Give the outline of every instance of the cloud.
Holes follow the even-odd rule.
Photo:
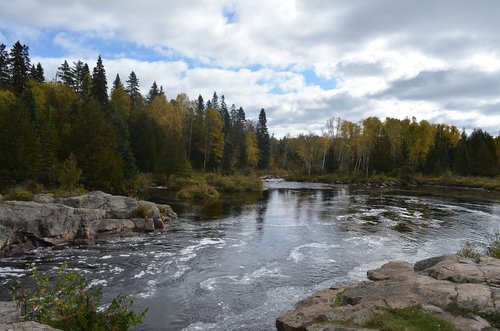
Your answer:
[[[268,0],[264,2],[247,0],[181,1],[168,0],[120,1],[75,0],[69,5],[60,0],[8,0],[0,3],[0,37],[13,41],[49,43],[62,51],[51,56],[37,55],[51,75],[67,56],[68,60],[81,59],[94,66],[97,51],[104,55],[106,69],[112,80],[117,72],[125,82],[130,70],[136,71],[141,83],[141,90],[146,94],[154,80],[161,84],[171,98],[181,91],[194,98],[201,93],[206,99],[215,91],[226,96],[229,102],[243,106],[253,119],[261,108],[267,109],[270,129],[280,134],[318,131],[328,118],[336,115],[356,122],[367,116],[411,117],[452,123],[458,126],[484,125],[485,129],[495,133],[500,125],[499,113],[500,41],[499,2],[495,0],[476,2],[465,0],[420,1],[380,0],[320,0],[298,1]],[[51,34],[51,40],[43,39]]]

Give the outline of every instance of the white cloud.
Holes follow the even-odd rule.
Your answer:
[[[145,0],[140,2],[87,0],[73,1],[70,6],[63,0],[11,0],[0,2],[0,38],[12,40],[16,35],[27,44],[49,31],[57,31],[54,44],[64,49],[68,60],[82,59],[93,66],[98,49],[89,48],[87,40],[129,42],[146,48],[166,58],[176,57],[176,61],[142,61],[130,59],[131,54],[119,53],[104,59],[110,82],[118,72],[124,82],[130,71],[134,70],[140,79],[142,92],[146,93],[154,80],[162,85],[171,99],[181,91],[193,98],[200,94],[209,99],[214,91],[226,96],[228,102],[243,106],[253,119],[261,107],[266,109],[271,130],[279,135],[317,130],[333,115],[356,121],[371,115],[398,117],[413,116],[422,119],[450,122],[459,126],[481,126],[495,134],[500,124],[496,85],[500,72],[500,24],[497,14],[500,10],[500,2],[492,0],[473,2],[465,0],[419,1],[382,0],[376,1],[354,0],[314,0],[304,1],[266,0],[165,1]],[[337,81],[336,89],[330,90],[304,76],[304,70],[315,72],[318,77]],[[49,78],[64,59],[41,59]],[[234,16],[230,23],[225,16],[229,12]]]

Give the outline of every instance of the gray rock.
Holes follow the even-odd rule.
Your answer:
[[[5,248],[3,247],[7,247],[13,243],[14,243],[15,239],[15,233],[9,228],[2,225],[0,225],[0,252]]]
[[[0,330],[5,331],[57,331],[60,329],[56,329],[46,325],[31,321],[27,322],[21,322],[10,324],[0,324]]]
[[[131,232],[146,232],[164,228],[163,222],[175,219],[176,215],[168,205],[159,205],[146,201],[137,201],[129,197],[115,196],[98,191],[74,197],[57,199],[54,203],[52,195],[37,195],[35,201],[7,201],[0,204],[0,253],[12,249],[56,245],[68,243],[84,244],[93,242],[101,234],[109,234]],[[142,221],[138,220],[136,215],[138,206],[144,206],[147,210],[147,216]]]
[[[134,230],[136,226],[135,226],[134,222],[128,219],[103,219],[99,224],[97,230],[100,233],[106,233],[110,234],[111,233],[113,234],[125,232],[130,232]]]
[[[0,324],[7,324],[14,323],[19,321],[19,313],[17,309],[17,305],[16,302],[12,301],[7,302],[1,301],[0,302]],[[2,329],[0,328],[0,330],[4,330]]]
[[[368,271],[367,275],[372,281],[365,281],[343,288],[336,287],[320,291],[308,298],[297,303],[295,310],[287,313],[277,319],[276,324],[278,330],[288,331],[309,330],[342,330],[333,325],[337,321],[349,321],[361,325],[373,318],[377,314],[389,309],[421,305],[424,310],[452,324],[459,330],[480,330],[491,327],[488,321],[481,317],[500,312],[499,306],[500,288],[497,282],[500,275],[500,260],[488,258],[481,259],[478,263],[470,259],[451,255],[438,257],[417,262],[414,266],[406,262],[396,261],[390,262],[377,269]],[[451,304],[469,312],[466,316],[455,316],[447,311]]]
[[[41,194],[37,194],[33,195],[32,201],[40,203],[54,203],[55,199],[54,200],[53,194],[48,193],[45,193]]]

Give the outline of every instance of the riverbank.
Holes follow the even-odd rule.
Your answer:
[[[492,177],[470,177],[456,176],[446,172],[443,176],[426,176],[419,174],[409,174],[401,176],[396,176],[374,175],[369,177],[359,176],[318,175],[309,176],[301,174],[281,174],[287,181],[309,182],[314,182],[332,184],[352,184],[357,185],[380,186],[384,187],[389,186],[440,186],[458,188],[469,188],[500,192],[500,176]]]
[[[6,201],[0,202],[0,255],[13,250],[46,246],[56,246],[68,244],[88,244],[92,243],[101,236],[113,234],[127,235],[133,233],[139,233],[163,230],[165,222],[171,221],[177,217],[170,206],[132,199],[128,197],[111,195],[100,191],[96,191],[77,196],[65,198],[56,198],[51,194],[42,194],[34,195],[31,201]]]
[[[395,315],[400,326],[407,322],[411,325],[415,323],[415,318],[427,325],[427,329],[436,329],[433,323],[439,323],[440,329],[453,330],[479,330],[500,328],[500,260],[489,257],[482,257],[476,260],[454,255],[446,255],[419,261],[413,265],[402,261],[392,261],[377,269],[368,271],[367,276],[370,281],[363,281],[349,286],[341,287],[333,286],[326,290],[322,290],[299,302],[294,310],[283,315],[277,319],[276,326],[279,331],[318,331],[335,330],[347,327],[351,330],[370,328],[380,328],[382,323],[389,323]]]

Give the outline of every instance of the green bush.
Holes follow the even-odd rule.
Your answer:
[[[59,268],[55,277],[51,282],[48,275],[43,276],[35,267],[31,277],[35,284],[35,290],[20,290],[20,281],[10,290],[14,300],[18,300],[23,320],[40,322],[62,330],[93,330],[127,330],[141,323],[148,309],[138,313],[129,310],[134,302],[123,294],[118,295],[107,308],[100,310],[102,291],[97,288],[90,288],[85,277],[67,270],[67,265],[63,264]]]
[[[176,195],[176,199],[190,200],[199,201],[203,201],[215,199],[219,197],[219,193],[216,189],[204,183],[198,185],[185,187],[178,191]]]

